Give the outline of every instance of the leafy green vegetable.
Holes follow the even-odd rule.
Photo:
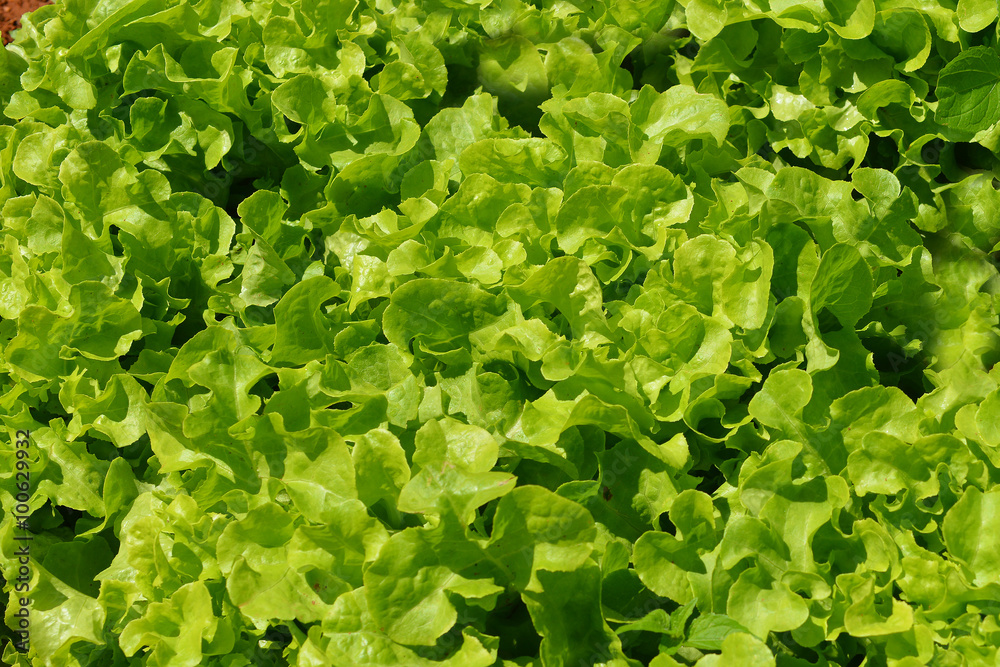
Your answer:
[[[985,47],[976,47],[961,53],[941,70],[937,83],[938,101],[936,117],[943,125],[959,131],[974,133],[987,129],[1000,120],[1000,101],[996,87],[1000,82],[1000,57],[995,50]]]
[[[997,665],[1000,642],[1000,221],[1000,52],[997,2],[830,0],[824,2],[413,0],[59,0],[30,14],[0,57],[0,413],[0,539],[4,664],[45,667],[305,666],[612,667],[859,665]]]

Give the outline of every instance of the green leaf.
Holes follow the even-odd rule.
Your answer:
[[[747,629],[727,616],[719,614],[703,614],[694,619],[690,626],[685,644],[701,650],[720,650],[725,651],[726,639],[734,633],[748,633]]]
[[[154,664],[165,664],[170,663],[185,667],[194,667],[203,663],[203,640],[212,640],[218,625],[218,619],[214,616],[211,603],[212,597],[204,582],[198,581],[189,584],[177,591],[167,601],[152,603],[141,617],[128,623],[121,633],[120,644],[126,656],[132,656],[142,647],[152,647],[150,658]],[[182,627],[186,629],[184,633],[179,632]]]
[[[869,35],[874,27],[875,9],[875,3],[870,0],[831,0],[823,4],[835,20],[830,26],[841,38],[853,40],[861,39]]]
[[[717,146],[721,146],[730,128],[728,108],[723,101],[707,94],[699,93],[689,86],[677,85],[662,93],[656,93],[651,86],[644,86],[640,91],[638,97],[631,107],[632,120],[654,146],[663,143],[674,146],[683,145],[695,138],[711,138]]]
[[[473,560],[469,546],[456,544],[450,549],[435,549],[430,535],[410,528],[396,534],[380,549],[378,558],[365,570],[364,579],[368,606],[375,621],[391,639],[404,645],[431,646],[454,625],[458,617],[455,607],[449,599],[449,591],[468,598],[494,597],[504,589],[485,580],[470,580],[456,572]]]
[[[1000,572],[1000,560],[998,546],[1000,522],[1000,493],[995,488],[984,493],[975,487],[969,487],[945,516],[942,526],[944,538],[950,552],[968,568],[972,575],[971,580],[974,585],[980,586],[995,580]]]
[[[508,183],[525,183],[530,185],[546,187],[555,185],[561,182],[566,155],[555,143],[547,139],[527,138],[490,138],[475,142],[463,150],[459,159],[459,166],[463,174],[469,176],[479,173],[489,174],[498,181]]]
[[[689,0],[685,6],[685,12],[691,31],[699,40],[707,41],[715,37],[726,24],[728,17],[727,7],[724,2],[712,0]]]
[[[684,604],[694,599],[694,593],[689,574],[704,574],[706,570],[704,563],[699,559],[696,547],[665,533],[650,532],[644,534],[636,541],[633,556],[636,571],[643,583],[658,595],[668,598],[680,604]]]
[[[859,97],[857,101],[858,112],[870,120],[877,120],[877,113],[879,109],[894,104],[900,104],[907,108],[911,107],[916,100],[916,96],[912,87],[905,82],[897,79],[888,79],[878,82],[865,90]]]
[[[663,634],[668,634],[671,630],[671,615],[662,609],[654,609],[640,619],[623,625],[615,629],[618,634],[641,631],[652,632]]]
[[[743,632],[735,632],[730,634],[723,640],[720,655],[711,655],[703,657],[695,664],[699,667],[720,667],[724,665],[732,665],[736,667],[773,667],[776,663],[775,657],[764,642],[750,634]]]
[[[562,257],[553,260],[537,271],[525,282],[509,288],[509,292],[520,304],[525,311],[542,302],[551,303],[567,316],[575,339],[599,341],[610,334],[602,308],[603,301],[599,287],[599,283],[587,265],[574,257]]]
[[[904,489],[910,489],[918,500],[938,494],[939,484],[934,471],[938,461],[948,461],[955,465],[972,462],[972,456],[960,442],[948,433],[922,437],[910,445],[889,434],[876,431],[866,435],[862,441],[862,447],[851,454],[848,459],[848,471],[859,495],[870,493],[895,494]]]
[[[876,14],[873,30],[870,40],[883,52],[891,57],[897,62],[896,67],[905,72],[912,72],[924,65],[930,55],[932,43],[932,37],[923,13],[908,7],[901,7],[881,11]]]
[[[141,315],[130,301],[117,297],[104,283],[87,281],[72,286],[69,292],[69,308],[65,314],[58,314],[40,306],[28,306],[21,312],[19,332],[7,346],[5,355],[15,372],[31,380],[54,379],[58,376],[67,374],[67,360],[77,356],[95,360],[112,360],[126,353],[133,342],[142,336]]]
[[[537,582],[524,596],[533,623],[541,637],[540,656],[544,664],[592,664],[625,662],[620,640],[603,619],[600,602],[600,568],[591,562],[585,566],[569,571],[538,571]]]
[[[478,72],[480,80],[485,90],[500,97],[512,96],[516,93],[520,93],[530,98],[542,97],[548,86],[545,69],[537,49],[531,41],[523,37],[513,35],[486,41],[480,60]]]
[[[369,432],[356,442],[352,450],[353,465],[356,471],[359,498],[369,505],[373,505],[379,500],[386,500],[395,505],[401,490],[410,479],[411,471],[405,454],[397,438],[387,430],[380,429]]]
[[[913,626],[914,616],[912,608],[905,603],[891,598],[891,607],[887,610],[885,605],[880,605],[882,609],[877,608],[874,590],[874,581],[870,578],[866,578],[848,592],[852,603],[845,613],[845,626],[852,635],[861,637],[876,636],[905,632]]]
[[[901,194],[901,187],[899,181],[892,173],[882,169],[858,168],[852,176],[852,186],[874,204],[874,211],[880,219],[888,213],[890,207]]]
[[[828,308],[845,327],[852,327],[871,309],[873,285],[870,268],[857,250],[847,244],[837,244],[828,249],[822,256],[812,284],[811,295],[811,304],[814,312],[818,313],[824,308]]]
[[[302,364],[310,360],[320,358],[334,348],[334,328],[331,321],[323,313],[321,305],[340,294],[340,287],[327,276],[317,276],[293,285],[274,307],[276,326],[275,342],[271,355],[271,363]]]
[[[811,378],[806,372],[796,369],[777,371],[769,376],[762,390],[751,399],[749,407],[750,414],[767,426],[795,429],[795,417],[810,401],[812,394]]]
[[[729,591],[727,606],[727,614],[748,629],[758,637],[765,637],[771,632],[784,632],[794,630],[806,622],[809,617],[809,609],[806,601],[790,589],[784,582],[773,580],[760,569],[755,567],[744,571],[737,579]]]
[[[389,304],[383,315],[383,325],[387,340],[402,349],[409,349],[409,342],[416,336],[431,342],[445,342],[464,337],[495,322],[506,309],[502,300],[470,284],[438,279],[417,279],[404,284],[392,293]]]
[[[503,497],[497,505],[492,537],[486,549],[492,559],[498,561],[518,589],[537,588],[539,572],[577,572],[589,558],[596,535],[593,517],[580,505],[540,487],[529,485],[518,487]]]
[[[1000,120],[1000,93],[996,90],[1000,79],[1000,55],[987,47],[977,46],[962,52],[940,71],[937,84],[938,105],[935,115],[939,122],[957,131],[973,133],[986,129]]]
[[[978,431],[985,440],[986,444],[995,448],[1000,447],[1000,389],[992,392],[983,400],[978,409],[976,415],[976,423]]]
[[[979,32],[987,27],[997,19],[998,13],[997,3],[992,0],[960,0],[956,12],[960,27],[965,31],[971,33]]]

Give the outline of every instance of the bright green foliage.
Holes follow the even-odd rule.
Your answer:
[[[59,0],[32,13],[0,56],[0,414],[0,554],[4,611],[2,662],[25,667],[435,667],[732,667],[998,665],[1000,636],[1000,42],[995,0],[830,0],[805,2],[746,0]],[[31,652],[15,652],[18,523],[15,432],[30,429]]]
[[[1000,57],[995,50],[985,47],[976,47],[963,52],[941,70],[936,90],[939,100],[936,117],[942,124],[959,131],[974,133],[988,129],[1000,119],[1000,102],[996,95],[996,89],[1000,81]]]

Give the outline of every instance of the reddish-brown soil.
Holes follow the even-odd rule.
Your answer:
[[[2,39],[4,46],[12,41],[10,34],[11,31],[20,27],[20,17],[25,14],[34,10],[43,5],[50,4],[50,0],[0,0],[0,31],[2,31]]]

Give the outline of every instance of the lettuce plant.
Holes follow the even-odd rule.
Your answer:
[[[997,665],[1000,642],[1000,181],[1000,58],[996,2],[626,0],[62,0],[33,12],[0,57],[0,417],[10,434],[0,442],[0,539],[5,617],[3,662],[26,667],[359,667],[673,667]],[[30,432],[30,492],[21,491],[15,465],[20,432]],[[31,536],[29,591],[16,590],[21,538]],[[30,647],[14,645],[23,597],[30,609]]]

